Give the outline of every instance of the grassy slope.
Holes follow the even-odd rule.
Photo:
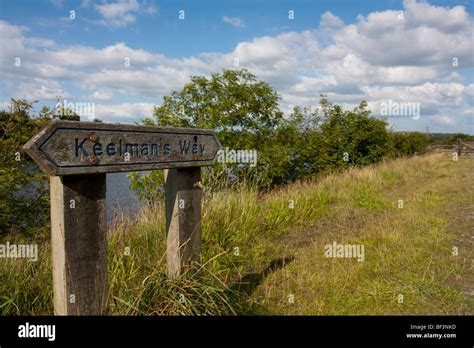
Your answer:
[[[454,163],[445,154],[408,160],[399,160],[378,167],[352,171],[338,177],[330,177],[315,187],[292,189],[289,196],[314,198],[327,187],[334,187],[330,192],[331,199],[324,216],[300,232],[282,236],[273,255],[293,255],[295,259],[284,268],[269,275],[252,296],[256,301],[264,303],[266,312],[277,314],[460,314],[473,313],[472,289],[473,229],[473,158]],[[360,263],[353,259],[340,259],[324,258],[324,245],[334,241],[345,244],[363,244],[365,248],[365,261]],[[294,294],[295,304],[288,304],[288,294]],[[453,246],[458,247],[459,255],[453,256]],[[398,208],[399,199],[404,201],[403,209]],[[403,295],[403,303],[398,303],[399,294]],[[465,292],[471,292],[470,300]]]
[[[294,184],[264,195],[252,191],[230,192],[205,197],[203,204],[204,265],[196,277],[191,272],[178,280],[166,280],[165,273],[164,217],[162,210],[144,211],[136,223],[125,221],[113,231],[109,250],[110,314],[473,314],[473,277],[472,273],[473,245],[473,179],[474,159],[464,158],[454,163],[448,155],[438,154],[410,159],[401,159],[376,166],[330,175],[318,181]],[[40,261],[0,260],[0,314],[52,314],[52,299],[49,243],[42,243]],[[354,259],[324,258],[324,246],[335,241],[342,244],[363,244],[365,249],[365,260],[359,263]],[[458,247],[459,255],[453,256],[453,246]],[[397,207],[400,198],[404,204],[403,210]],[[130,247],[130,256],[124,254],[126,247]],[[403,303],[398,303],[399,294],[403,295]],[[294,303],[289,302],[289,295],[294,295]]]

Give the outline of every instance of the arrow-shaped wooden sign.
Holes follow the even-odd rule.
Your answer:
[[[107,231],[106,208],[106,173],[145,170],[168,169],[165,173],[165,193],[168,273],[170,277],[178,277],[185,265],[200,260],[201,246],[201,205],[200,166],[213,165],[221,145],[214,133],[208,130],[96,123],[95,122],[52,121],[26,143],[24,149],[50,177],[52,260],[55,313],[63,315],[106,314],[107,284]],[[75,299],[72,303],[71,296]]]
[[[191,167],[212,165],[220,148],[220,143],[212,131],[200,129],[169,128],[90,122],[60,121],[52,121],[25,144],[24,149],[35,161],[41,168],[51,176],[57,176],[116,172],[150,170],[169,168]]]

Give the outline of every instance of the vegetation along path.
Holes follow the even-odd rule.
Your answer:
[[[274,247],[269,256],[290,255],[292,260],[284,267],[268,275],[252,294],[252,299],[261,306],[262,313],[283,314],[367,315],[378,314],[473,314],[474,283],[473,279],[474,209],[474,163],[471,158],[462,158],[456,163],[449,154],[439,154],[398,160],[376,166],[351,170],[341,175],[331,175],[316,184],[303,184],[292,186],[269,199],[296,199],[295,208],[302,205],[307,212],[307,218],[302,216],[275,240]],[[359,263],[356,258],[331,258],[325,256],[325,246],[332,243],[364,245],[364,260]],[[315,214],[310,208],[318,210],[319,218],[313,220],[309,217]]]
[[[473,248],[474,174],[474,159],[462,157],[456,162],[447,154],[434,154],[396,160],[362,168],[357,168],[282,187],[264,194],[245,189],[203,195],[203,263],[198,273],[190,272],[177,280],[166,279],[164,214],[161,208],[145,209],[134,221],[123,220],[110,231],[109,248],[109,314],[159,315],[170,314],[312,314],[316,315],[429,314],[474,314]],[[10,259],[0,263],[0,311],[4,314],[52,314],[52,297],[49,240],[40,241],[38,262]],[[335,245],[354,246],[355,257],[329,257],[328,248]]]

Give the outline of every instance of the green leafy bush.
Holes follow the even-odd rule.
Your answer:
[[[394,149],[397,155],[411,155],[424,152],[428,145],[428,138],[425,134],[418,132],[398,132],[392,134],[393,142]]]
[[[22,146],[37,132],[44,126],[48,119],[44,117],[33,119],[29,114],[33,104],[23,100],[12,100],[10,112],[0,111],[0,235],[15,231],[24,237],[32,237],[45,229],[49,222],[49,194],[47,177],[23,151]]]

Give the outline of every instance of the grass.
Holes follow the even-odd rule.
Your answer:
[[[204,195],[202,220],[203,250],[202,265],[196,265],[177,280],[166,279],[165,219],[163,209],[143,209],[137,219],[125,219],[116,224],[110,234],[109,249],[109,313],[113,315],[230,315],[249,314],[280,315],[474,314],[472,263],[473,158],[462,158],[457,163],[443,153],[413,158],[397,160],[289,185],[264,194],[249,190],[236,190]],[[39,244],[40,256],[36,263],[25,260],[0,259],[0,314],[53,314],[49,242],[43,241]],[[341,244],[364,245],[364,262],[359,262],[354,258],[325,258],[324,247],[334,242]],[[453,247],[457,247],[458,255],[453,255]]]

